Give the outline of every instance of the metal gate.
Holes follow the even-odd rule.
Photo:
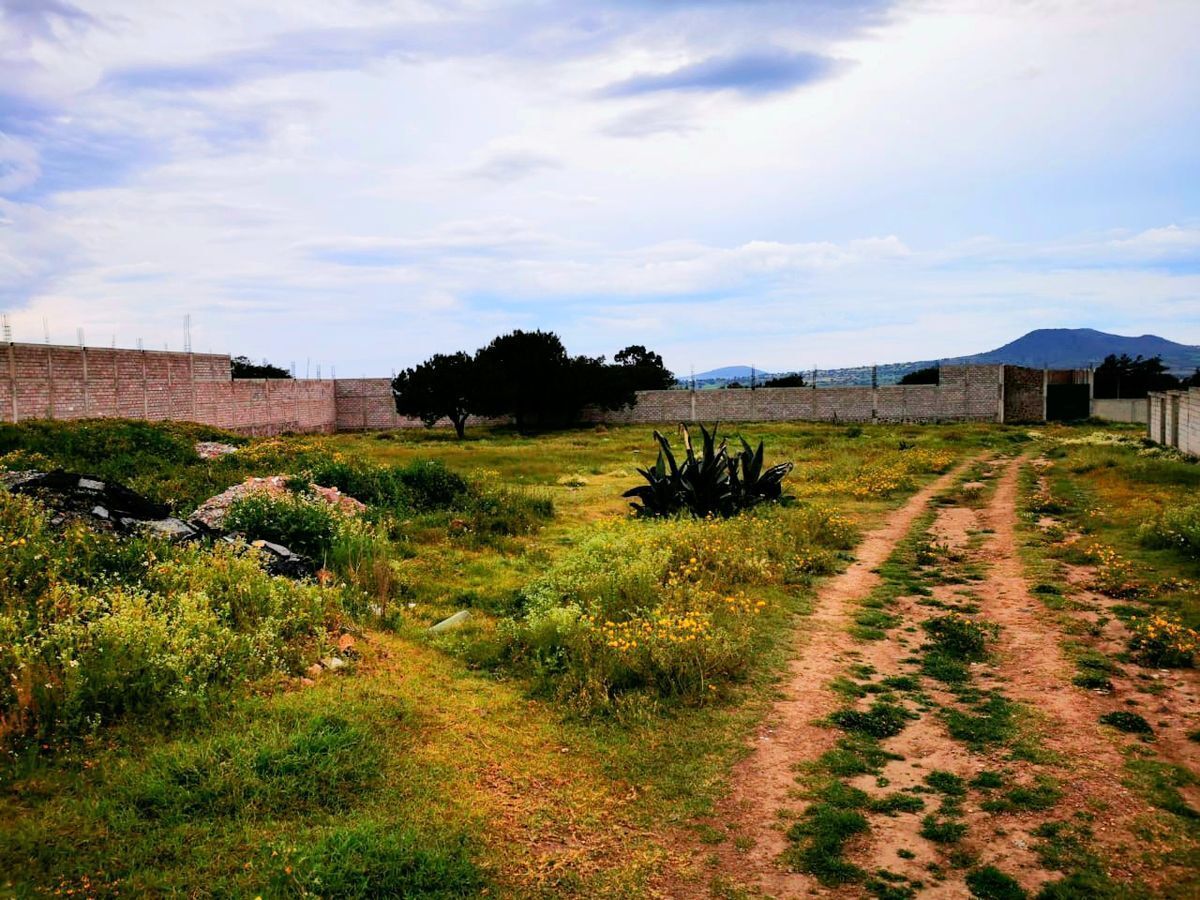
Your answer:
[[[1047,412],[1046,417],[1048,421],[1070,421],[1087,419],[1090,415],[1090,392],[1088,384],[1047,384]]]

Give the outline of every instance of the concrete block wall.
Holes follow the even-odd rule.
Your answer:
[[[1004,387],[1001,366],[945,366],[939,385],[860,387],[725,389],[697,391],[672,390],[639,392],[636,406],[618,411],[589,411],[587,420],[617,424],[650,424],[676,421],[763,421],[882,422],[999,421]],[[1037,407],[1040,418],[1041,372],[1037,372]]]
[[[1192,388],[1187,391],[1172,391],[1149,394],[1148,437],[1156,442],[1173,447],[1189,455],[1200,456],[1200,388]]]
[[[1093,398],[1091,402],[1091,415],[1095,418],[1112,422],[1148,424],[1150,402],[1147,398],[1135,399],[1123,399]]]

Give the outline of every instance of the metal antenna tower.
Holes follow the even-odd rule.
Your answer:
[[[184,338],[184,343],[183,348],[186,353],[192,353],[191,330],[191,318],[190,314],[185,314],[183,318]]]
[[[43,317],[44,339],[45,344],[50,345],[50,336],[47,317]]]
[[[81,349],[85,346],[85,342],[84,329],[81,327],[77,327],[77,335],[78,345]]]
[[[0,319],[2,320],[3,336],[5,342],[9,343],[13,342],[11,325],[8,313],[4,313]]]

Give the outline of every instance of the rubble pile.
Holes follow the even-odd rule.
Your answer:
[[[0,488],[36,499],[52,511],[51,523],[60,527],[80,520],[89,526],[123,535],[150,534],[174,541],[217,540],[236,545],[248,545],[258,549],[264,560],[264,567],[270,574],[304,578],[317,570],[313,561],[278,544],[262,540],[246,542],[243,536],[225,533],[222,526],[228,509],[236,500],[257,492],[278,496],[288,493],[286,476],[251,478],[207,500],[187,521],[171,516],[168,508],[124,486],[95,476],[58,470],[48,473],[33,471],[0,473]],[[334,488],[311,485],[310,490],[315,500],[335,506],[346,515],[358,515],[366,505]]]
[[[210,498],[198,507],[191,517],[191,521],[200,523],[213,530],[220,530],[230,507],[237,501],[258,492],[276,497],[289,494],[288,476],[277,475],[264,477],[251,477]],[[317,500],[336,507],[343,514],[358,515],[367,507],[353,497],[341,493],[338,488],[309,484],[309,491]]]

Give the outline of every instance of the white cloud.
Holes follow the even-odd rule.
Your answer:
[[[1193,151],[1200,68],[1190,37],[1200,26],[1200,6],[1183,0],[1028,3],[967,0],[758,5],[751,16],[740,3],[380,3],[168,2],[142,5],[90,0],[71,23],[0,24],[0,196],[0,294],[22,336],[40,338],[42,316],[67,340],[81,324],[89,333],[178,345],[181,315],[191,313],[199,344],[285,360],[310,354],[349,370],[384,371],[435,351],[472,347],[513,325],[559,328],[572,350],[606,353],[633,341],[655,344],[675,367],[753,360],[764,368],[801,355],[822,364],[968,353],[1046,323],[1106,326],[1200,342],[1200,170]],[[599,98],[598,92],[642,72],[737,76],[694,67],[698,61],[737,59],[762,46],[848,61],[829,77],[748,96],[738,90],[656,91],[651,96]]]

